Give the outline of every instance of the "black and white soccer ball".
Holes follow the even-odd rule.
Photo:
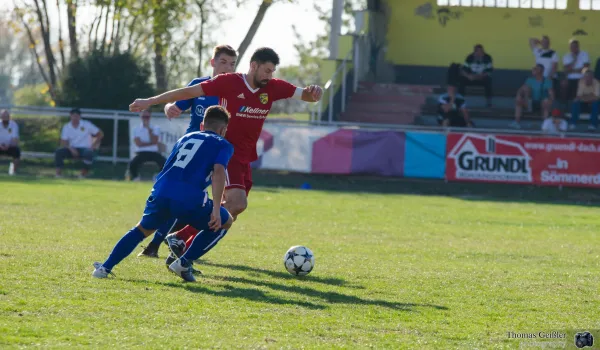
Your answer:
[[[293,275],[300,276],[306,275],[312,271],[314,267],[315,263],[315,258],[313,252],[309,248],[302,246],[293,246],[286,252],[283,259],[285,268],[289,273]]]

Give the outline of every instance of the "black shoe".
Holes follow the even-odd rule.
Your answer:
[[[165,263],[167,267],[167,268],[178,258],[172,253],[171,252],[167,258],[166,257]]]
[[[138,254],[138,257],[142,257],[159,258],[158,253],[159,246],[154,244],[150,243],[147,247],[146,246],[142,252]]]

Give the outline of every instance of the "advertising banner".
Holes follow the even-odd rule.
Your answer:
[[[530,184],[562,186],[600,187],[600,139],[554,138],[550,137],[490,135],[465,133],[452,133],[447,136],[446,178],[449,180]]]

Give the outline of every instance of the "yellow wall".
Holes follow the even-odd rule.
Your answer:
[[[390,12],[388,27],[386,60],[394,64],[407,65],[446,66],[452,62],[462,62],[468,54],[472,52],[474,44],[480,43],[493,58],[495,67],[505,69],[529,69],[534,62],[527,38],[545,35],[550,36],[553,48],[559,53],[560,59],[568,50],[568,40],[574,37],[580,41],[582,50],[589,52],[593,67],[600,54],[600,11],[579,11],[577,0],[568,0],[568,10],[553,10],[458,7],[442,7],[450,12],[440,12],[435,0],[387,0],[387,5]],[[584,31],[588,35],[573,35],[577,31]]]

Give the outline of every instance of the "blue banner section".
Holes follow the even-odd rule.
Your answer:
[[[425,178],[430,178],[443,179],[445,176],[446,138],[445,134],[418,132],[406,132],[404,172],[404,177]]]

